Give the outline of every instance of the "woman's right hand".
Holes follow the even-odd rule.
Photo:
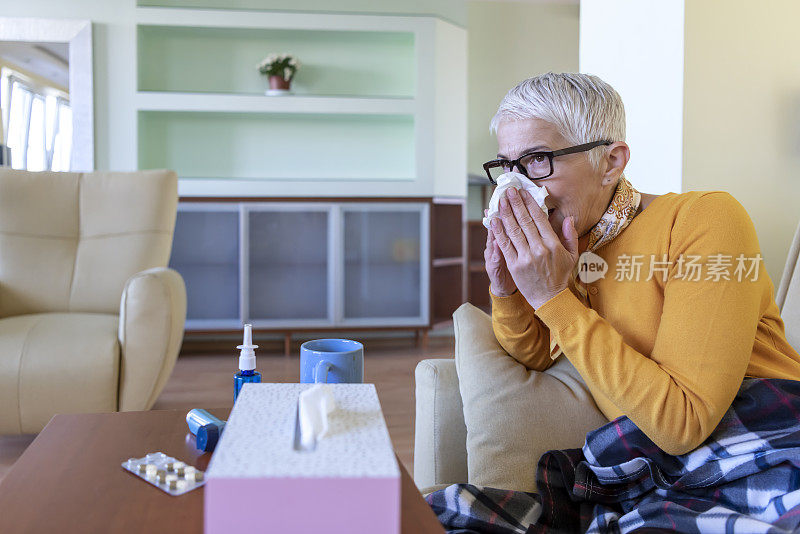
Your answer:
[[[494,238],[492,230],[488,228],[486,246],[484,254],[486,271],[489,277],[490,283],[490,290],[493,295],[500,297],[508,296],[514,293],[517,289],[516,285],[507,267],[503,254]],[[488,210],[484,210],[484,215],[487,216]]]

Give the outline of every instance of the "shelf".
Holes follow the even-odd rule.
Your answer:
[[[486,230],[481,221],[468,221],[468,252],[469,256],[468,273],[468,302],[482,309],[490,308],[489,285],[489,278],[485,268],[484,254],[486,239]]]
[[[412,178],[399,177],[395,178],[359,178],[355,179],[351,177],[316,179],[257,177],[239,178],[219,177],[215,178],[190,176],[185,174],[179,174],[178,195],[183,198],[198,199],[204,197],[212,197],[216,199],[232,198],[256,198],[303,197],[312,187],[317,199],[342,197],[343,187],[348,187],[348,198],[387,196],[392,196],[401,200],[405,197],[419,198],[419,184]]]
[[[278,182],[314,183],[347,182],[377,182],[381,183],[404,182],[413,182],[413,178],[405,177],[390,177],[384,178],[376,176],[353,177],[339,176],[328,176],[320,178],[312,177],[278,176],[253,176],[233,178],[221,175],[215,176],[200,176],[179,174],[179,187],[181,196],[187,196],[196,195],[200,197],[210,195],[201,193],[206,187],[215,196],[223,197],[236,196],[243,197],[274,196],[275,192],[271,183]],[[320,194],[315,198],[328,197],[337,198],[337,194]],[[195,188],[197,192],[193,191],[193,186],[186,181],[202,183],[203,185]],[[168,168],[162,165],[154,167],[150,166],[146,168]],[[222,190],[214,190],[218,187]],[[300,192],[295,196],[300,196]]]
[[[431,275],[431,301],[432,322],[435,323],[443,319],[447,320],[452,317],[453,312],[464,303],[466,297],[463,290],[464,271],[463,264],[452,265],[432,270]]]
[[[485,271],[472,271],[469,273],[468,294],[468,302],[478,307],[482,308],[486,307],[490,308],[491,306],[489,291],[490,282],[488,275]]]
[[[410,98],[378,98],[310,96],[302,95],[274,96],[209,93],[167,92],[141,91],[136,94],[136,108],[140,111],[256,113],[332,114],[373,115],[414,115],[416,107],[415,99]]]
[[[273,271],[279,273],[283,273],[290,272],[294,275],[298,271],[323,270],[327,270],[327,258],[325,258],[318,262],[298,262],[293,264],[283,263],[276,263],[272,264],[261,262],[255,262],[251,261],[248,265],[251,274],[255,272],[261,273]]]
[[[464,259],[460,257],[453,258],[437,258],[432,260],[432,266],[435,268],[440,267],[455,266],[453,265],[462,266],[464,263]]]
[[[452,317],[435,317],[432,322],[431,326],[431,330],[435,330],[443,328],[448,328],[453,327],[453,321]]]
[[[482,259],[481,261],[470,261],[469,264],[469,272],[484,272],[485,270],[485,263]]]
[[[433,258],[438,259],[461,257],[464,253],[464,237],[465,203],[460,199],[456,202],[440,202],[434,201],[432,208],[431,221],[433,232]]]
[[[185,325],[185,331],[193,333],[221,333],[227,330],[235,331],[237,333],[241,331],[242,321],[238,318],[206,319],[192,319],[187,317]]]
[[[482,221],[468,221],[467,226],[468,254],[470,261],[473,262],[477,261],[482,264],[484,260],[484,252],[486,247],[487,235],[487,230],[483,225]]]
[[[271,180],[270,197],[289,193],[286,183],[299,180],[318,182],[339,183],[343,181],[391,181],[404,178],[413,183],[415,179],[415,117],[406,115],[305,113],[297,114],[252,112],[247,113],[172,111],[139,111],[139,169],[167,168],[175,170],[182,179],[193,177],[212,179],[226,178],[230,180]],[[259,193],[247,187],[250,197]]]
[[[174,258],[170,261],[175,265],[178,265],[184,268],[212,268],[235,267],[238,269],[239,261],[238,257],[233,259],[225,260],[187,260],[182,257]]]
[[[299,21],[294,29],[274,25],[281,15],[266,16],[262,25],[255,24],[235,13],[233,19],[252,25],[243,27],[192,25],[138,24],[137,29],[138,74],[137,87],[139,91],[236,94],[245,95],[263,95],[268,80],[258,72],[257,66],[270,52],[289,52],[300,60],[300,67],[292,82],[292,94],[314,96],[355,96],[389,98],[410,98],[416,95],[417,63],[415,34],[411,31],[344,31]],[[221,18],[231,17],[231,12],[222,12]]]
[[[156,7],[137,7],[137,24],[221,28],[268,28],[293,30],[300,29],[350,31],[413,31],[425,25],[426,20],[413,16],[393,16],[389,17],[377,15],[315,13],[298,13],[274,11],[261,11]]]
[[[391,260],[377,260],[367,257],[354,259],[348,259],[343,263],[347,267],[358,267],[366,265],[372,268],[392,268],[400,266],[402,267],[410,265],[418,266],[420,262],[419,258],[412,260],[405,260],[401,261]]]
[[[210,8],[189,5],[197,2],[165,0],[167,6],[141,0],[134,11],[135,33],[131,59],[136,72],[123,108],[125,121],[131,118],[133,165],[141,169],[170,168],[179,175],[179,195],[186,197],[375,197],[464,199],[466,192],[466,142],[460,134],[466,129],[466,30],[432,16],[285,11],[218,4]],[[292,83],[292,95],[265,96],[267,82],[256,67],[270,53],[289,52],[302,63]],[[447,243],[444,250],[432,247],[433,257],[453,257]]]

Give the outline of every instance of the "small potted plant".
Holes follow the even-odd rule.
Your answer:
[[[270,54],[258,65],[258,69],[261,74],[267,76],[269,81],[269,88],[266,92],[267,95],[275,95],[288,94],[290,91],[290,84],[296,73],[300,65],[299,61],[290,54]]]

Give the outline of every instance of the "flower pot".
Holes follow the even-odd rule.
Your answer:
[[[290,90],[290,81],[283,78],[282,76],[273,75],[269,77],[269,88],[272,90]]]

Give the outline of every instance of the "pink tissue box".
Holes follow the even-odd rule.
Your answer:
[[[205,532],[210,533],[249,532],[305,532],[398,534],[400,529],[400,474],[374,385],[370,384],[331,384],[336,402],[336,410],[330,414],[328,435],[318,441],[315,451],[304,452],[293,450],[298,395],[313,384],[246,384],[239,396],[206,472],[205,499]]]

